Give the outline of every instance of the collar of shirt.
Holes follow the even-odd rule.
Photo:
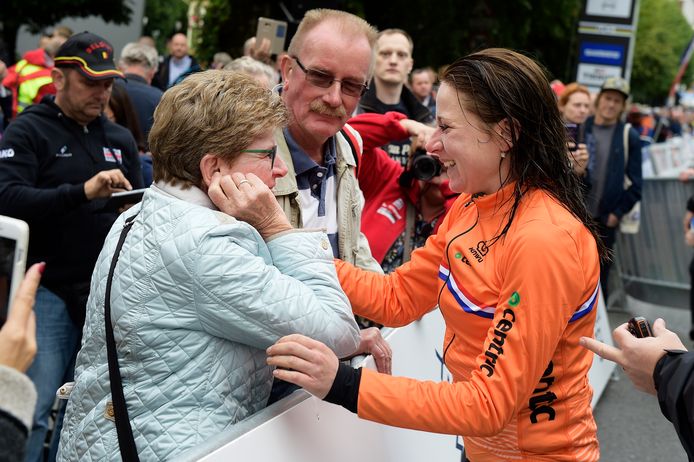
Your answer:
[[[324,155],[324,161],[322,166],[313,161],[297,143],[292,137],[288,129],[286,127],[283,131],[290,153],[296,176],[301,175],[313,169],[317,168],[323,172],[323,177],[330,166],[336,164],[336,146],[335,137],[331,137],[326,144]]]

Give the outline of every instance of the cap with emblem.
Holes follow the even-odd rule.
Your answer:
[[[124,77],[123,73],[116,68],[113,57],[113,48],[109,42],[103,38],[95,34],[88,32],[83,32],[74,35],[67,40],[58,50],[54,59],[55,66],[59,68],[73,68],[77,70],[88,79],[93,80],[98,80],[117,77]]]
[[[629,98],[630,90],[630,86],[628,82],[624,79],[620,77],[608,77],[603,83],[600,91],[603,92],[609,90],[617,91],[618,92],[625,96],[625,98]]]

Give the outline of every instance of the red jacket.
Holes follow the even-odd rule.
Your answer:
[[[365,113],[351,118],[348,123],[360,133],[363,141],[363,153],[358,168],[358,180],[365,199],[365,204],[362,214],[362,223],[361,230],[366,236],[375,259],[381,262],[397,238],[404,232],[406,223],[406,200],[418,207],[421,189],[418,181],[410,188],[402,188],[397,181],[404,169],[398,162],[390,158],[386,152],[378,147],[392,141],[409,137],[409,133],[400,125],[399,121],[408,118],[403,114],[396,112],[389,112],[385,114]],[[435,234],[444,216],[452,205],[458,195],[448,188],[448,181],[444,181],[438,186],[446,200],[443,213],[435,218],[439,218],[433,231]]]

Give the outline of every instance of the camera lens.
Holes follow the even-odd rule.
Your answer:
[[[427,181],[441,174],[441,166],[438,160],[435,158],[426,154],[425,150],[417,150],[414,155],[411,170],[414,177],[419,180]]]

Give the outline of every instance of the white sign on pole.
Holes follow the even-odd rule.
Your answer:
[[[629,18],[630,16],[632,5],[632,0],[587,0],[586,14],[593,16],[597,16],[619,18]]]
[[[614,66],[598,64],[579,63],[578,67],[576,80],[586,86],[599,88],[608,77],[620,77],[622,69],[618,66]]]

